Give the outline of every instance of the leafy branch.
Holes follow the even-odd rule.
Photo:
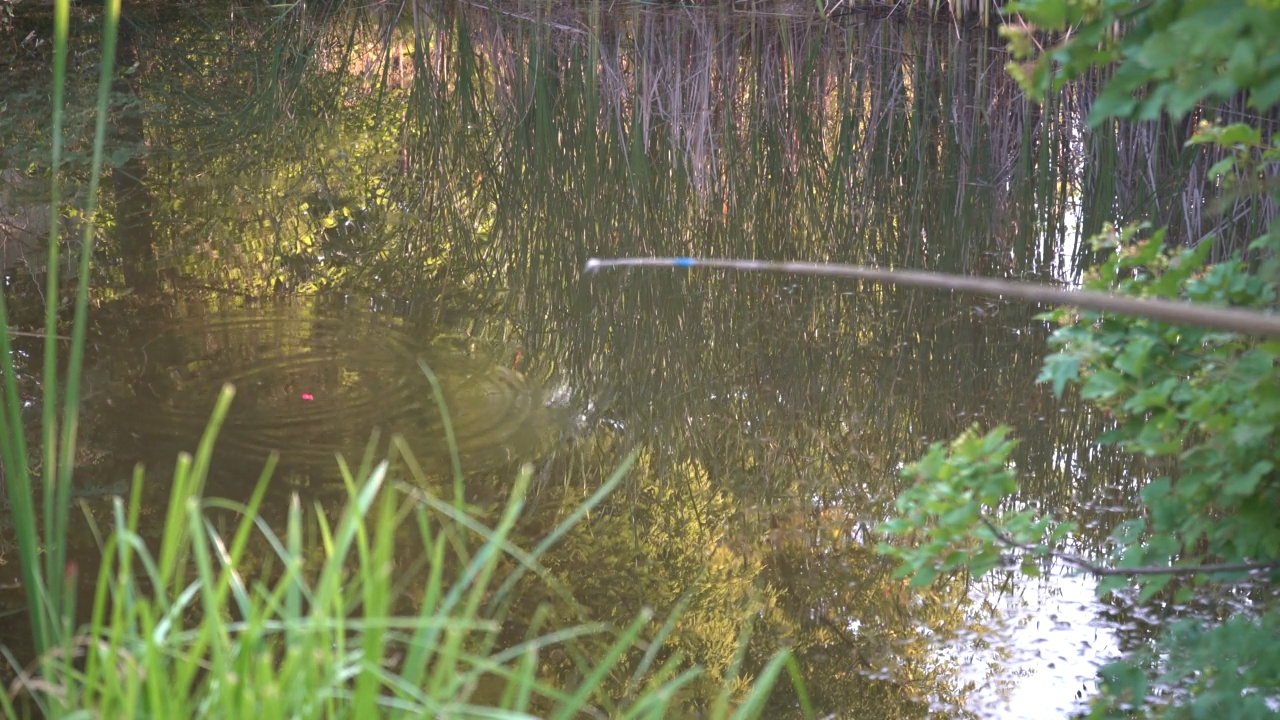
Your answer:
[[[1177,566],[1156,566],[1125,568],[1114,567],[1097,564],[1077,555],[1066,553],[1040,545],[1021,543],[1002,531],[985,513],[980,519],[997,539],[1007,546],[1040,556],[1054,558],[1084,570],[1096,576],[1116,576],[1127,577],[1169,575],[1189,575],[1231,573],[1261,571],[1280,568],[1280,561],[1204,564]]]

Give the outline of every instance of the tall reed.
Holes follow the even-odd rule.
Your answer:
[[[79,260],[71,341],[65,378],[65,395],[59,403],[58,348],[58,314],[61,296],[58,273],[60,248],[62,132],[70,10],[69,0],[55,2],[54,29],[51,183],[42,386],[41,439],[42,480],[34,478],[28,466],[29,458],[22,414],[23,400],[17,386],[8,309],[0,294],[0,317],[7,331],[0,335],[0,367],[3,373],[3,410],[0,414],[0,456],[5,467],[35,648],[41,653],[68,641],[70,630],[65,610],[73,605],[75,569],[67,566],[64,540],[68,523],[71,482],[77,433],[80,370],[83,366],[90,262],[93,242],[97,192],[103,164],[107,111],[114,64],[116,34],[120,13],[120,0],[108,0],[103,9],[103,30],[95,133]],[[43,501],[38,515],[34,501],[37,481]],[[43,550],[43,564],[37,558]]]

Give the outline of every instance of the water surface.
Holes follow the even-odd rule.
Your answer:
[[[1082,525],[1073,550],[1091,556],[1130,505],[1143,471],[1090,444],[1107,420],[1034,384],[1050,328],[1029,305],[850,281],[698,270],[583,272],[588,257],[684,255],[861,263],[1073,284],[1089,259],[1082,239],[1106,223],[1170,207],[1168,188],[1186,177],[1177,152],[1150,155],[1152,173],[1130,171],[1127,150],[1177,129],[1087,132],[1081,120],[1090,90],[1075,86],[1044,110],[1029,103],[1002,70],[1007,59],[993,37],[940,25],[622,8],[606,14],[562,10],[541,25],[529,14],[427,4],[410,16],[229,14],[140,16],[125,49],[138,55],[114,120],[115,168],[105,202],[114,222],[101,231],[80,492],[91,512],[102,511],[139,460],[155,466],[193,443],[218,387],[230,380],[240,393],[220,446],[216,492],[245,495],[270,451],[281,452],[279,513],[290,491],[323,499],[335,453],[359,457],[371,432],[403,434],[442,479],[449,474],[440,413],[417,362],[435,366],[456,419],[471,502],[498,502],[520,462],[533,462],[537,480],[521,538],[530,546],[593,491],[631,450],[639,459],[625,485],[545,559],[591,618],[624,623],[643,607],[686,609],[671,644],[718,677],[729,666],[742,620],[754,619],[749,668],[785,645],[797,654],[821,717],[1059,717],[1091,691],[1095,666],[1148,631],[1094,600],[1091,581],[1048,566],[1042,579],[950,577],[915,592],[875,550],[874,526],[891,513],[902,464],[974,424],[1014,426],[1024,490],[1019,498]],[[35,309],[35,261],[10,261],[7,289],[18,309]],[[18,174],[6,212],[38,204],[33,179]],[[799,716],[790,688],[779,688],[769,716]],[[13,563],[6,566],[4,606],[19,604]],[[164,471],[155,469],[153,513],[162,518]],[[3,156],[7,169],[23,166],[36,147]],[[95,552],[87,533],[74,548],[88,567]],[[38,345],[26,344],[22,361],[35,373]],[[40,106],[18,124],[42,122]],[[570,672],[549,658],[545,673]]]

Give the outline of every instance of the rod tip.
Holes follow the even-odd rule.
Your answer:
[[[602,262],[596,258],[591,258],[586,262],[585,269],[586,272],[593,272],[597,270],[602,266]]]

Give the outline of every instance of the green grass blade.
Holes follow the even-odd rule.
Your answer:
[[[69,0],[55,2],[55,32],[53,106],[53,132],[51,152],[50,223],[47,252],[44,348],[42,421],[43,465],[45,481],[43,508],[45,546],[47,553],[45,559],[45,579],[48,591],[56,598],[61,581],[50,569],[62,555],[59,530],[53,519],[58,516],[55,503],[58,497],[53,485],[58,461],[56,415],[58,406],[57,321],[60,297],[59,284],[59,257],[58,237],[61,209],[59,174],[61,165],[66,62],[68,46]],[[37,620],[45,611],[32,605],[33,620],[45,624],[44,620]],[[49,644],[55,642],[54,637],[47,637]],[[46,632],[51,633],[53,629],[46,626]]]
[[[805,718],[815,718],[815,713],[800,666],[794,655],[787,651],[786,667],[798,700]]]
[[[715,718],[721,718],[726,716],[731,698],[730,694],[733,687],[733,683],[739,676],[749,645],[752,626],[749,617],[748,621],[743,623],[738,635],[736,649],[729,665],[724,675],[724,681],[713,705],[711,716]]]
[[[631,677],[631,683],[638,684],[656,659],[666,640],[675,629],[680,619],[692,601],[692,594],[687,592],[679,598],[674,608],[669,612],[666,620],[656,635],[650,642],[646,651]]]
[[[98,192],[105,154],[106,126],[113,77],[117,30],[120,16],[121,0],[108,0],[104,5],[102,18],[103,28],[95,133],[79,265],[79,272],[72,328],[72,337],[66,380],[66,394],[61,427],[61,441],[58,447],[59,460],[56,466],[55,516],[45,518],[57,540],[48,547],[47,578],[52,585],[51,594],[56,602],[63,594],[61,569],[65,563],[65,535],[68,527],[72,471],[74,467],[78,426],[80,377],[84,361],[84,351],[87,322],[88,288]],[[46,482],[54,475],[53,466],[46,468]],[[46,325],[46,334],[56,334],[56,327]],[[57,295],[49,294],[48,302],[55,302]],[[50,266],[49,273],[55,276],[57,268]]]
[[[554,545],[557,541],[609,495],[617,486],[634,465],[638,452],[633,450],[613,472],[602,486],[580,505],[529,553],[529,557],[535,561]],[[488,605],[490,611],[503,601],[506,595],[532,566],[522,562],[521,566],[512,572],[494,594]]]
[[[166,516],[163,526],[160,563],[161,579],[165,587],[175,590],[182,584],[180,562],[185,554],[186,542],[190,539],[186,534],[185,509],[186,499],[200,495],[203,487],[203,480],[208,468],[217,434],[229,411],[235,392],[232,386],[225,384],[215,403],[210,420],[193,456],[181,454],[177,462]]]
[[[623,632],[591,671],[583,680],[577,691],[568,702],[560,707],[550,720],[568,720],[579,713],[591,694],[599,689],[608,675],[615,666],[636,643],[642,630],[651,620],[650,613],[646,611],[637,616]]]
[[[775,655],[758,675],[750,691],[736,710],[732,716],[732,720],[748,720],[759,717],[762,712],[778,676],[790,658],[790,654],[784,651]],[[812,717],[812,711],[810,707],[805,717]]]
[[[672,678],[654,690],[646,693],[624,714],[620,716],[619,720],[632,720],[642,718],[652,718],[659,720],[666,717],[668,707],[682,687],[694,681],[705,673],[701,667],[691,667]]]
[[[441,421],[445,434],[450,459],[454,489],[454,507],[460,514],[465,510],[465,491],[464,487],[461,462],[455,435],[443,390],[435,373],[425,361],[418,360],[419,366],[431,385],[434,399],[441,414]]]
[[[207,501],[206,507],[221,507],[237,513],[241,516],[231,543],[225,553],[219,555],[219,560],[222,567],[222,575],[219,581],[218,598],[217,602],[220,607],[225,602],[228,591],[233,593],[241,613],[246,615],[250,609],[250,601],[247,588],[238,571],[247,544],[266,495],[269,484],[278,460],[278,454],[272,453],[268,460],[251,496],[247,504],[242,506],[218,500]]]

